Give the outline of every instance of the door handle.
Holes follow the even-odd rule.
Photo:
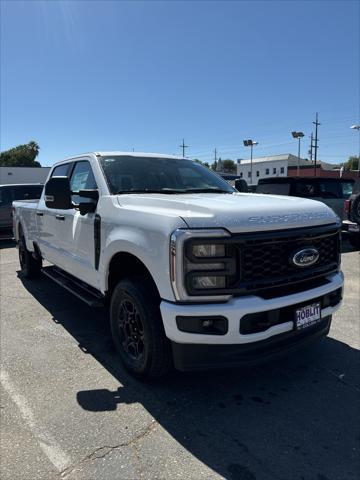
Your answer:
[[[39,216],[43,216],[44,215],[43,212],[36,212],[36,215]]]
[[[63,215],[57,215],[54,217],[58,220],[64,221],[65,220],[65,216]]]

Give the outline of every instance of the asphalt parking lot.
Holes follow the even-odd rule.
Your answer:
[[[1,305],[1,463],[0,476],[2,480],[34,479],[170,479],[293,480],[348,480],[358,478],[360,467],[360,382],[359,374],[360,322],[360,255],[345,244],[342,263],[346,278],[344,306],[334,317],[330,335],[316,344],[274,363],[245,370],[184,374],[175,373],[165,384],[147,384],[138,382],[126,374],[114,352],[104,311],[93,310],[46,278],[26,282],[18,273],[17,251],[10,242],[0,243]]]

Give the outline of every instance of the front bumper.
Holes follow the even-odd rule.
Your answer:
[[[240,346],[247,346],[251,349],[254,344],[259,344],[274,337],[280,339],[288,337],[283,334],[291,333],[291,337],[300,341],[303,336],[294,331],[294,321],[292,316],[281,323],[271,326],[264,331],[243,334],[240,332],[242,319],[250,314],[280,310],[300,304],[310,303],[316,299],[320,299],[337,290],[342,289],[344,280],[342,272],[338,272],[327,277],[327,283],[312,289],[284,296],[268,299],[253,295],[232,298],[228,303],[204,304],[179,304],[162,301],[160,306],[166,335],[173,343],[174,358],[184,356],[179,353],[181,348],[184,352],[188,351],[189,357],[193,356],[190,346],[198,346],[198,353],[204,345],[203,351],[209,351],[208,346],[229,346],[235,350]],[[180,316],[203,317],[220,316],[227,318],[228,328],[226,335],[212,335],[180,331],[177,326],[176,317]],[[328,306],[321,309],[321,317],[323,321],[317,324],[323,334],[327,333],[330,323],[331,315],[340,307],[341,299],[336,305]],[[307,330],[315,335],[318,330],[314,327]],[[285,348],[288,341],[280,348]]]
[[[233,345],[204,345],[182,344],[172,342],[172,346],[174,365],[176,369],[183,371],[205,370],[215,368],[228,367],[251,366],[269,361],[298,349],[317,339],[327,335],[329,331],[331,323],[331,316],[328,316],[315,326],[301,331],[292,330],[258,342],[245,344]]]

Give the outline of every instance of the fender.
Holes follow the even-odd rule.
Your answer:
[[[104,247],[101,250],[99,269],[100,283],[100,288],[103,294],[107,291],[108,287],[109,266],[112,259],[117,253],[128,253],[136,257],[143,263],[150,273],[159,291],[161,298],[171,301],[175,301],[170,281],[169,248],[170,237],[166,236],[158,231],[147,231],[128,227],[116,226],[110,232],[103,236]],[[159,270],[159,265],[167,267]]]

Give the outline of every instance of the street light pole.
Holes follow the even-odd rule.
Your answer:
[[[251,175],[250,179],[251,185],[253,182],[253,145],[251,142],[251,163],[250,167],[251,171]]]
[[[359,137],[359,144],[358,161],[358,176],[360,179],[360,125],[354,125],[350,127],[350,128],[358,131]]]
[[[293,131],[292,134],[293,138],[298,139],[298,151],[297,170],[297,176],[299,176],[300,168],[300,158],[301,138],[305,137],[303,132],[299,132]]]
[[[244,146],[248,147],[249,145],[251,150],[250,167],[250,179],[251,185],[253,182],[253,146],[258,145],[258,142],[250,139],[248,140],[243,140]]]

